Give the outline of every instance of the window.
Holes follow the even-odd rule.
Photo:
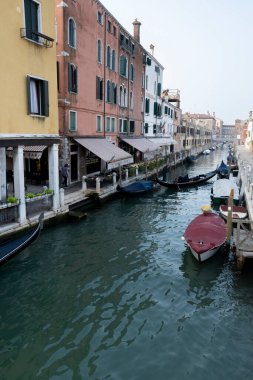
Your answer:
[[[119,105],[122,106],[123,106],[123,88],[124,87],[120,86],[120,90]]]
[[[110,46],[107,46],[107,67],[111,68],[111,50]]]
[[[147,134],[148,134],[148,130],[149,126],[148,123],[145,123],[144,129],[144,133]]]
[[[150,99],[146,98],[145,107],[145,113],[149,114],[150,110]]]
[[[28,104],[28,115],[43,116],[49,116],[49,98],[48,85],[48,81],[43,80],[27,76],[27,82]]]
[[[131,62],[130,69],[130,80],[133,81],[134,81],[134,66]]]
[[[129,124],[130,133],[134,133],[135,129],[135,121],[131,120],[130,121],[130,126]]]
[[[111,33],[111,23],[108,19],[107,24],[107,31]]]
[[[115,50],[112,50],[111,61],[111,69],[114,71],[116,71],[116,54]]]
[[[69,130],[72,131],[76,131],[77,129],[77,122],[76,124],[77,115],[76,111],[69,111]]]
[[[130,95],[130,108],[133,109],[133,93],[131,90]]]
[[[116,28],[117,27],[113,26],[113,35],[116,36],[117,32]]]
[[[111,103],[111,97],[112,89],[111,91],[112,85],[110,80],[108,80],[107,82],[107,86],[106,101],[110,103]]]
[[[142,72],[141,84],[142,88],[145,88],[145,74],[146,73]]]
[[[97,14],[97,19],[98,23],[102,25],[103,23],[103,17],[102,12],[98,11]]]
[[[102,132],[102,116],[98,115],[96,117],[96,131],[98,132]]]
[[[107,117],[106,118],[106,132],[115,132],[115,118]]]
[[[161,83],[158,83],[157,86],[157,94],[160,98],[161,94]]]
[[[117,86],[118,85],[114,84],[113,93],[114,91],[113,103],[116,104],[117,104]]]
[[[39,42],[39,36],[35,34],[41,31],[40,24],[40,5],[37,1],[31,0],[26,0],[24,1],[25,11],[25,18],[26,36],[27,38],[37,42]]]
[[[124,87],[123,96],[123,106],[126,107],[128,106],[127,91],[126,87],[125,89]]]
[[[68,24],[68,43],[70,47],[76,48],[76,26],[75,21],[71,18],[70,17]]]
[[[119,132],[122,133],[127,133],[127,119],[119,119]]]
[[[69,92],[76,93],[77,93],[78,87],[77,83],[78,73],[77,67],[73,64],[72,63],[68,63],[68,88]]]
[[[101,40],[98,40],[97,45],[97,61],[100,63],[102,63],[102,45]]]
[[[110,129],[111,121],[110,117],[106,117],[106,132],[110,132]]]
[[[157,127],[155,123],[153,126],[153,134],[156,134]]]
[[[120,75],[125,76],[123,77],[127,77],[128,65],[128,61],[126,56],[125,55],[121,55],[120,58]]]
[[[97,76],[96,79],[96,99],[99,100],[103,100],[103,79]]]

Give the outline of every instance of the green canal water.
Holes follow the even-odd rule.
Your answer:
[[[43,230],[39,239],[18,256],[0,268],[0,380],[7,380],[71,380],[85,379],[104,380],[183,380],[252,379],[253,375],[253,270],[248,263],[243,274],[237,273],[234,262],[220,253],[205,263],[199,264],[192,256],[181,239],[186,226],[200,211],[201,205],[210,204],[211,181],[205,185],[178,192],[163,188],[151,194],[130,199],[119,198],[88,212],[88,218],[78,223],[57,225]],[[197,163],[187,168],[190,174],[199,174],[215,168],[227,154],[223,149],[200,158]],[[177,169],[183,173],[184,166]]]

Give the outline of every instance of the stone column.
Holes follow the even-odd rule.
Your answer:
[[[128,180],[128,169],[125,169],[125,180]]]
[[[48,156],[49,176],[49,188],[53,190],[54,191],[53,198],[53,210],[55,211],[60,208],[59,193],[59,169],[58,148],[58,144],[54,144],[48,148]]]
[[[116,182],[117,182],[116,178],[116,174],[115,171],[112,175],[113,179],[113,186],[116,186]]]
[[[96,179],[96,191],[99,195],[100,191],[100,179],[98,176]]]
[[[84,176],[82,178],[82,190],[85,194],[87,190],[87,186],[86,179],[88,177]]]
[[[25,193],[24,172],[24,165],[23,150],[23,146],[17,146],[19,147],[13,149],[13,159],[14,177],[14,181],[15,197],[19,199],[20,200],[19,207],[19,220],[20,224],[23,224],[26,220],[26,212]]]
[[[7,193],[7,187],[6,176],[6,148],[0,148],[0,200],[5,202],[6,201]]]

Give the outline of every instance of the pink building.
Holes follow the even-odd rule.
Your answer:
[[[134,37],[129,34],[99,1],[85,0],[74,1],[70,0],[61,1],[56,0],[57,34],[58,101],[59,107],[59,129],[64,142],[60,151],[60,166],[66,162],[70,163],[70,170],[71,182],[79,180],[83,175],[125,165],[133,162],[133,150],[130,146],[126,147],[122,141],[123,137],[141,136],[143,130],[144,68],[144,50],[140,44],[140,24],[136,19],[134,23]],[[119,145],[124,147],[128,152],[119,148]]]

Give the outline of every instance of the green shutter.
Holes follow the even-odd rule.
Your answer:
[[[157,115],[157,102],[155,102],[154,105],[154,115]]]
[[[42,96],[41,103],[42,107],[41,112],[42,115],[48,117],[49,115],[49,94],[48,85],[48,81],[41,81]]]

